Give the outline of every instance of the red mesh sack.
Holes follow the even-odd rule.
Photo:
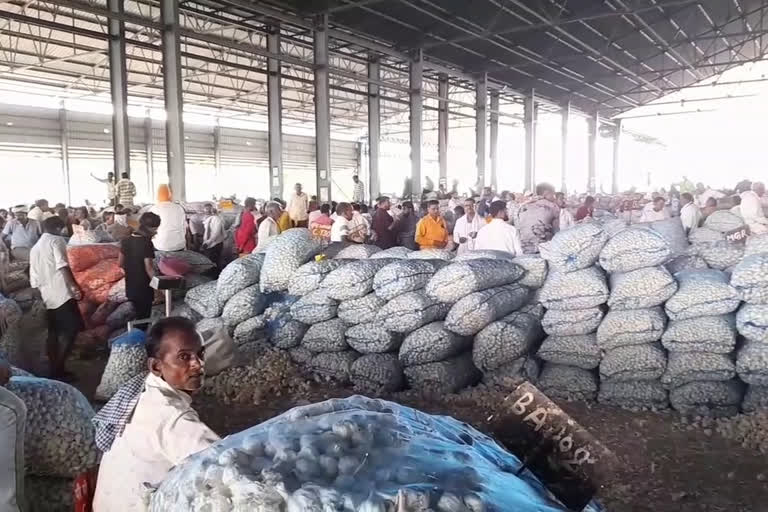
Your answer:
[[[79,475],[74,482],[74,512],[92,512],[93,499],[94,499],[97,480],[97,470],[93,469]]]
[[[181,259],[169,257],[158,260],[158,268],[163,275],[167,276],[182,277],[187,274],[192,270],[192,266],[187,262]]]
[[[85,287],[83,288],[83,292],[86,299],[98,305],[100,305],[108,301],[109,297],[109,293],[114,283],[106,283],[101,285],[101,287],[95,288],[93,289]]]
[[[88,269],[84,271],[73,273],[77,283],[87,294],[87,290],[93,290],[100,289],[106,285],[112,285],[124,277],[124,273],[118,264],[118,259],[108,259],[99,262]],[[104,302],[105,299],[99,302],[99,304]]]
[[[92,245],[70,246],[67,249],[68,258],[70,266],[73,272],[82,272],[94,266],[103,260],[108,259],[117,259],[120,252],[120,248],[112,244],[96,244]]]

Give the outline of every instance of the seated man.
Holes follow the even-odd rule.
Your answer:
[[[169,317],[160,320],[150,329],[146,344],[149,373],[133,399],[120,390],[113,400],[120,400],[124,403],[135,403],[135,407],[121,408],[111,407],[112,399],[94,419],[97,429],[97,438],[103,440],[107,431],[113,432],[117,426],[117,435],[102,458],[93,506],[93,512],[130,512],[145,510],[143,485],[146,481],[151,485],[159,484],[171,469],[188,456],[203,450],[219,440],[218,436],[203,423],[191,405],[192,396],[202,388],[204,373],[203,344],[193,322],[182,317]],[[122,412],[122,416],[115,418],[116,411]]]
[[[10,512],[20,512],[24,507],[24,436],[27,410],[25,404],[13,393],[4,387],[10,380],[10,365],[0,357],[0,510]]]
[[[313,238],[326,242],[330,241],[331,227],[333,222],[330,216],[331,209],[329,204],[323,204],[318,211],[318,215],[313,216],[311,213],[310,218],[309,228]]]

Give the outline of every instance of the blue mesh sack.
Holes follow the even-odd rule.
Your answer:
[[[154,512],[173,510],[199,511],[250,510],[282,510],[286,512],[303,512],[329,510],[348,511],[484,510],[489,511],[513,510],[545,512],[566,510],[529,470],[521,470],[522,462],[491,439],[469,426],[449,417],[435,416],[389,402],[354,396],[294,408],[281,415],[221,441],[174,468],[151,496],[150,510]],[[592,512],[600,510],[598,505],[589,505],[585,510]]]

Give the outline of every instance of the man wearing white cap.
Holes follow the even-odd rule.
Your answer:
[[[3,237],[8,241],[11,248],[11,254],[15,260],[29,261],[30,251],[40,237],[41,231],[40,223],[27,218],[28,208],[22,205],[13,208],[12,211],[15,215],[15,219],[10,220],[6,225],[2,232]]]

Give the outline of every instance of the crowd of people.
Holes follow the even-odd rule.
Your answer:
[[[261,203],[249,196],[235,222],[232,254],[224,254],[227,238],[225,223],[213,203],[205,203],[201,212],[189,214],[173,197],[168,185],[159,185],[155,204],[138,209],[133,203],[136,188],[125,175],[118,183],[107,178],[109,206],[98,213],[90,207],[67,207],[60,203],[51,208],[46,199],[0,211],[0,277],[5,264],[12,260],[29,261],[31,285],[40,290],[48,313],[49,329],[48,352],[52,376],[65,377],[64,362],[82,325],[76,302],[82,295],[68,267],[66,244],[114,242],[122,246],[119,262],[126,275],[126,294],[135,307],[138,318],[149,318],[154,294],[149,284],[154,274],[154,251],[173,252],[187,249],[201,252],[217,264],[225,264],[236,256],[264,250],[275,237],[289,228],[308,227],[312,236],[329,244],[325,254],[330,256],[351,244],[373,244],[385,249],[400,245],[411,249],[448,249],[461,253],[473,250],[497,250],[515,255],[537,253],[539,244],[550,240],[556,232],[595,217],[598,209],[639,222],[651,222],[678,216],[686,233],[698,228],[710,213],[725,208],[742,217],[751,234],[768,233],[767,200],[764,183],[740,182],[734,191],[719,191],[684,182],[646,196],[630,193],[608,197],[590,196],[570,198],[547,183],[539,184],[533,193],[515,194],[505,191],[498,194],[489,187],[462,197],[455,191],[422,194],[422,201],[399,201],[386,196],[378,197],[369,211],[363,183],[355,175],[353,202],[320,203],[297,183],[287,202],[279,198]]]
[[[47,312],[48,336],[46,345],[51,377],[68,381],[65,363],[83,323],[77,303],[83,296],[70,268],[67,253],[67,243],[112,242],[121,244],[119,263],[125,274],[127,299],[134,304],[138,318],[149,318],[154,295],[149,283],[155,274],[155,251],[197,250],[217,263],[236,256],[264,250],[281,232],[298,227],[308,228],[312,236],[328,243],[326,255],[353,244],[373,244],[383,249],[400,246],[412,249],[448,249],[462,253],[474,250],[497,250],[515,255],[537,253],[539,244],[550,240],[556,233],[607,212],[619,216],[627,215],[640,223],[678,217],[686,232],[698,229],[709,214],[725,208],[742,217],[752,234],[768,233],[767,200],[763,183],[740,182],[734,191],[716,191],[687,181],[645,196],[633,192],[609,197],[592,196],[570,197],[543,182],[531,193],[515,194],[486,187],[461,197],[457,191],[447,192],[444,187],[421,195],[417,202],[381,196],[369,207],[365,200],[365,186],[355,175],[351,202],[321,202],[309,195],[298,182],[287,201],[277,198],[262,203],[249,196],[235,222],[233,255],[223,255],[227,237],[226,225],[213,203],[205,203],[201,212],[191,214],[173,198],[169,185],[159,186],[155,204],[138,209],[134,202],[136,187],[125,174],[116,183],[112,174],[105,180],[109,206],[97,213],[92,207],[50,206],[46,199],[0,211],[0,264],[15,260],[29,262],[30,285],[39,290]],[[159,481],[178,461],[218,440],[216,434],[203,424],[189,403],[202,384],[203,350],[193,322],[180,318],[168,318],[155,323],[148,335],[149,376],[139,378],[120,389],[118,399],[133,404],[130,409],[114,411],[108,407],[99,415],[114,415],[120,422],[121,434],[111,436],[101,467],[93,510],[129,509],[141,498],[135,491],[142,481]],[[25,405],[3,387],[9,377],[9,365],[0,359],[0,412],[7,428],[3,432],[5,461],[21,459]],[[0,506],[23,495],[23,465],[7,463],[5,485],[0,487]],[[147,457],[147,442],[154,448]]]

